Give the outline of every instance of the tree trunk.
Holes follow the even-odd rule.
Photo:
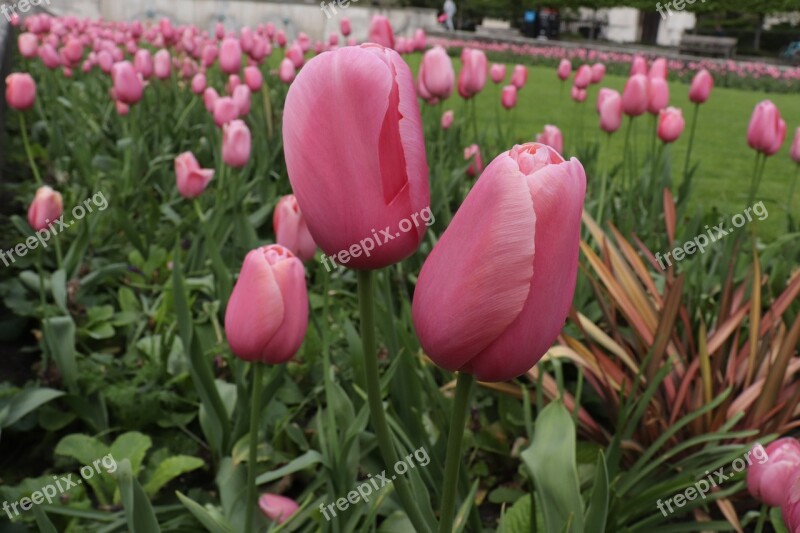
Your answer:
[[[765,15],[760,13],[758,16],[757,23],[754,34],[754,50],[758,51],[760,50],[761,38],[764,23]]]

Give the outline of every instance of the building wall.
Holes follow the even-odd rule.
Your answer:
[[[662,19],[659,28],[657,39],[657,44],[664,46],[678,46],[684,33],[693,29],[696,24],[696,18],[693,13],[685,12],[674,12],[672,15],[667,17],[666,20]]]

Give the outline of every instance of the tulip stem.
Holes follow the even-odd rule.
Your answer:
[[[398,458],[386,419],[381,395],[375,334],[374,303],[373,298],[373,275],[371,270],[358,270],[358,289],[361,324],[361,331],[368,402],[373,426],[384,463],[392,466],[397,463]],[[428,525],[418,508],[406,480],[403,476],[398,476],[393,482],[405,510],[416,531],[421,532],[430,532]]]
[[[689,168],[691,160],[691,156],[694,142],[698,116],[700,105],[696,103],[693,114],[691,131],[689,139],[689,144],[687,149],[686,158],[684,166],[684,183],[688,178]]]
[[[252,533],[255,503],[257,495],[256,479],[258,438],[258,423],[260,416],[261,386],[264,363],[254,362],[252,369],[253,378],[252,383],[252,397],[250,418],[249,441],[248,476],[247,489],[246,522],[245,533]]]
[[[36,180],[37,184],[41,185],[43,182],[35,162],[31,148],[27,132],[27,128],[24,113],[20,112],[19,115],[20,129],[25,151],[32,171]]]
[[[458,372],[455,397],[447,445],[447,453],[445,461],[445,468],[442,504],[440,518],[439,533],[450,533],[453,529],[456,494],[458,483],[459,468],[462,459],[461,450],[471,387],[474,380],[470,373]]]

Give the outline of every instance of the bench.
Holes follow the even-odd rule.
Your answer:
[[[720,55],[728,60],[735,54],[737,39],[730,37],[719,37],[711,36],[683,34],[679,48],[681,53],[688,52],[703,55]]]

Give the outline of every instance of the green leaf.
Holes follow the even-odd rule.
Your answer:
[[[58,368],[67,389],[74,394],[79,394],[77,382],[78,372],[75,356],[75,324],[70,316],[45,318],[42,322],[42,329],[45,345],[52,359]]]
[[[51,521],[50,521],[45,512],[40,506],[34,504],[33,511],[37,525],[39,528],[40,533],[57,533],[57,530]]]
[[[66,273],[62,268],[54,272],[51,277],[51,288],[54,300],[56,304],[65,314],[68,313],[67,306],[67,296]]]
[[[129,531],[137,532],[160,533],[160,528],[153,509],[144,491],[132,474],[130,461],[123,459],[118,465],[116,475],[119,485],[119,489]]]
[[[152,441],[150,437],[139,432],[132,431],[120,435],[112,444],[109,451],[116,461],[120,461],[127,458],[130,461],[132,474],[136,477],[140,471],[141,465],[145,455],[152,445]]]
[[[5,427],[9,427],[26,415],[34,411],[42,405],[54,399],[64,395],[64,392],[48,388],[39,388],[37,389],[26,389],[13,396],[8,404],[0,408],[0,428]],[[5,411],[5,416],[1,415]]]
[[[109,448],[96,438],[82,434],[73,434],[63,437],[57,445],[54,454],[72,458],[83,465],[91,464],[96,459],[103,457],[109,453]]]
[[[196,457],[181,455],[177,455],[168,458],[159,464],[154,472],[143,488],[151,498],[165,485],[175,478],[185,473],[202,467],[205,465],[204,461]]]
[[[309,451],[293,460],[286,465],[273,471],[267,472],[257,477],[256,482],[259,485],[279,479],[287,475],[303,470],[320,463],[323,463],[323,456],[313,449]]]
[[[184,495],[180,492],[176,490],[176,495],[193,516],[211,533],[235,533],[233,529],[217,511],[213,513],[193,500]]]
[[[545,407],[537,417],[533,441],[521,455],[535,482],[536,490],[540,496],[542,512],[546,531],[563,531],[568,523],[570,532],[582,533],[584,529],[584,513],[577,472],[576,457],[575,427],[570,413],[560,401],[554,401]]]
[[[789,533],[789,531],[782,520],[781,509],[777,507],[772,507],[769,512],[770,521],[775,530],[776,533]]]
[[[594,485],[589,501],[588,509],[586,515],[586,526],[585,533],[603,533],[606,529],[606,523],[608,515],[609,498],[608,481],[608,474],[604,456],[601,451],[597,458]]]

